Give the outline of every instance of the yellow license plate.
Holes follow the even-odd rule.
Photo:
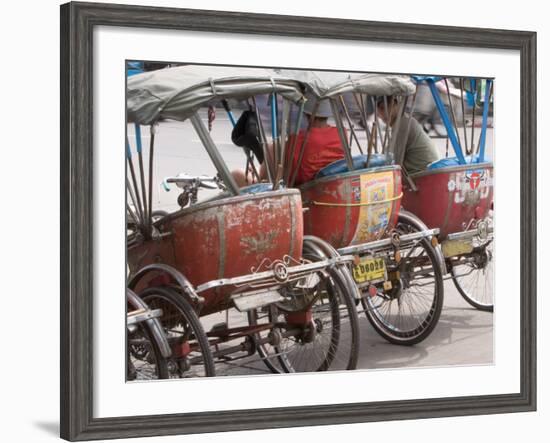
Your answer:
[[[460,240],[447,240],[442,243],[442,250],[445,258],[448,258],[460,255],[472,253],[473,249],[473,243]]]
[[[362,258],[358,264],[354,265],[353,270],[353,274],[354,278],[357,283],[371,282],[381,280],[385,280],[386,272],[385,262],[383,258]]]

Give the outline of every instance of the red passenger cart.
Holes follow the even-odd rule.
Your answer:
[[[458,290],[467,302],[479,310],[493,311],[493,182],[494,177],[493,164],[486,153],[486,141],[492,97],[492,79],[459,79],[464,102],[467,86],[472,97],[471,110],[464,111],[457,115],[453,109],[446,106],[435,84],[443,81],[448,84],[450,80],[431,77],[414,77],[418,83],[428,85],[446,131],[448,139],[455,155],[444,158],[430,165],[426,171],[410,175],[404,187],[403,205],[423,220],[427,226],[439,228],[439,236],[446,267]],[[476,117],[476,107],[480,107],[481,111]]]
[[[367,316],[374,328],[389,341],[396,344],[411,345],[422,341],[432,332],[438,321],[443,303],[443,288],[440,252],[434,237],[439,230],[428,228],[414,215],[400,209],[403,192],[400,166],[393,161],[396,145],[396,136],[377,114],[376,106],[372,107],[375,113],[366,112],[370,105],[384,96],[386,109],[393,104],[387,102],[388,95],[397,98],[399,118],[404,118],[406,98],[416,90],[410,79],[401,76],[316,72],[282,71],[308,84],[310,98],[318,106],[323,101],[330,102],[334,123],[338,129],[345,157],[321,169],[313,180],[299,185],[304,207],[304,233],[326,240],[330,247],[319,245],[318,253],[332,258],[337,254],[354,255],[353,277],[362,294],[361,301]],[[291,160],[297,156],[299,165],[305,145],[304,141],[301,146],[291,146],[287,164],[286,184],[292,188],[296,175]],[[307,141],[308,127],[303,138]]]
[[[355,368],[358,354],[358,323],[354,297],[358,296],[346,266],[354,259],[349,256],[319,257],[311,253],[310,243],[319,244],[317,239],[304,238],[302,201],[299,190],[276,187],[254,186],[239,190],[199,112],[207,106],[214,106],[225,100],[247,100],[259,94],[275,94],[285,103],[303,103],[304,84],[269,71],[210,67],[184,66],[133,76],[128,79],[127,109],[129,122],[135,124],[136,148],[127,142],[128,171],[127,194],[129,288],[136,292],[152,310],[161,309],[163,314],[160,319],[166,331],[172,352],[167,364],[170,377],[215,376],[217,362],[249,361],[255,352],[272,372],[284,372]],[[166,180],[182,189],[177,199],[181,209],[167,214],[154,212],[152,207],[153,169],[156,123],[162,119],[189,121],[217,171],[214,177],[180,174]],[[245,326],[232,327],[229,320],[212,325],[203,320],[212,313],[227,312],[231,310],[243,313],[247,321]],[[150,126],[150,142],[146,164],[141,134],[141,126]],[[204,201],[197,201],[198,189],[215,187],[221,192]],[[247,152],[247,166],[251,158]]]

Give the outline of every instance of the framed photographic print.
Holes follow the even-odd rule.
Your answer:
[[[512,31],[70,2],[61,7],[61,436],[69,441],[527,411],[536,410],[536,171],[535,33]]]

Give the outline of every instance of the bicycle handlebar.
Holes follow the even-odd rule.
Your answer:
[[[173,182],[177,186],[181,188],[188,186],[193,186],[200,187],[208,189],[215,189],[219,188],[219,185],[217,177],[203,175],[201,176],[194,176],[183,173],[177,176],[171,177],[167,177],[163,180],[162,184],[166,192],[170,191],[168,184]]]

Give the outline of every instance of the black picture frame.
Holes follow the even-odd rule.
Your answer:
[[[89,3],[69,3],[61,6],[61,291],[61,437],[70,441],[303,426],[531,411],[536,410],[536,33],[531,32],[318,18]],[[520,54],[521,72],[521,176],[521,282],[521,386],[520,393],[495,395],[277,408],[269,409],[103,418],[93,418],[93,328],[93,237],[94,211],[93,205],[92,82],[93,28],[100,25],[110,26],[305,37],[517,50]]]

